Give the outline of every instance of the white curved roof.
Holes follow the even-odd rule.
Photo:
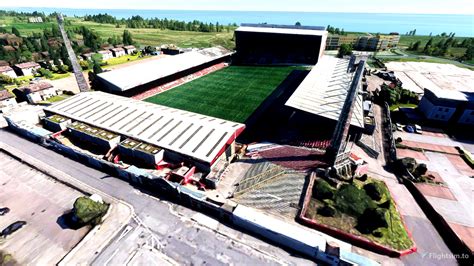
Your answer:
[[[354,73],[348,73],[347,70],[349,64],[349,60],[336,58],[331,56],[323,56],[299,86],[288,100],[285,105],[307,112],[337,121],[339,118],[353,78]],[[363,103],[363,99],[362,95],[358,94],[355,104],[351,121],[352,126],[353,125],[364,129]]]

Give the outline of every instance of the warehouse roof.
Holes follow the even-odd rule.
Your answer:
[[[245,26],[241,26],[235,30],[237,31],[235,32],[247,32],[268,33],[281,34],[302,35],[307,35],[320,36],[327,35],[327,31],[323,30],[308,29],[290,28],[265,27],[261,27],[253,26],[255,27]]]
[[[349,64],[349,60],[336,58],[331,56],[323,56],[288,100],[285,105],[304,111],[334,120],[338,121],[353,78],[354,72],[347,72]],[[356,100],[351,121],[352,125],[364,128],[363,105],[363,99],[359,93]]]
[[[174,74],[212,61],[221,58],[230,54],[229,51],[221,47],[213,47],[200,50],[167,57],[156,60],[152,60],[127,67],[98,74],[101,79],[110,84],[110,89],[121,91],[125,91],[154,81]]]
[[[238,136],[246,125],[176,109],[101,92],[84,92],[46,108],[46,111],[64,116],[112,132],[118,133],[132,138],[141,141],[207,162],[212,163],[226,143]]]

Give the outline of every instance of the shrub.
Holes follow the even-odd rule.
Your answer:
[[[328,199],[332,199],[334,195],[334,190],[328,182],[322,179],[317,179],[313,187],[313,197],[320,200]]]
[[[358,219],[358,223],[356,227],[361,233],[366,234],[371,233],[375,230],[382,227],[385,228],[389,227],[388,226],[387,220],[387,215],[388,213],[386,209],[378,208],[367,208],[363,213]]]
[[[73,208],[74,219],[78,225],[96,225],[100,223],[101,219],[106,213],[108,209],[108,205],[104,203],[100,203],[93,200],[88,197],[79,197],[74,203],[74,210]]]
[[[380,182],[378,182],[374,181],[374,182],[366,184],[363,188],[369,197],[374,200],[377,201],[381,200],[383,197],[383,196],[387,194],[387,191],[384,185]]]
[[[41,69],[38,69],[37,73],[41,76],[46,77],[44,78],[49,78],[49,79],[53,77],[53,75],[51,71],[47,69],[43,68],[39,68]]]
[[[405,158],[400,159],[398,163],[400,167],[406,168],[409,172],[413,172],[414,171],[417,164],[416,160],[413,158],[409,157],[405,157]]]
[[[424,175],[425,175],[427,171],[427,167],[426,164],[422,164],[424,163],[417,165],[413,172],[411,173],[413,174],[415,178],[419,178]]]
[[[363,182],[364,182],[368,179],[368,175],[366,174],[361,175],[363,176],[358,177],[358,181],[359,180]]]
[[[336,204],[336,208],[345,213],[352,216],[358,217],[363,214],[364,211],[368,208],[374,208],[375,204],[367,194],[364,190],[360,189],[355,186],[351,184],[343,184],[335,194],[334,199]]]
[[[325,206],[318,208],[317,213],[323,216],[328,217],[333,217],[336,213],[336,209],[333,207],[329,205],[325,205]]]

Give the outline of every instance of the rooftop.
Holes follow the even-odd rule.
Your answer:
[[[68,128],[72,128],[74,129],[90,135],[95,136],[108,141],[109,140],[116,138],[118,135],[96,127],[91,126],[85,123],[84,123],[76,121],[69,125],[68,124]]]
[[[173,56],[148,61],[107,72],[100,73],[98,76],[105,81],[113,85],[111,89],[121,91],[125,91],[136,87],[174,74],[212,61],[226,56],[231,54],[228,50],[220,47],[215,47],[213,48],[207,48],[202,50],[189,52]]]
[[[257,25],[257,26],[241,26],[235,30],[237,31],[235,32],[252,32],[265,33],[282,34],[301,35],[305,35],[322,36],[327,35],[327,31],[323,29],[309,29],[298,27],[293,28],[289,27],[285,28],[279,27],[262,27]],[[242,24],[245,25],[250,25],[248,24]]]
[[[131,45],[127,45],[127,46],[122,47],[125,49],[135,49],[135,46]]]
[[[0,73],[11,71],[13,71],[13,69],[9,66],[0,66]]]
[[[46,111],[64,116],[102,129],[129,137],[141,142],[144,142],[210,163],[214,161],[220,150],[229,140],[238,136],[246,125],[211,117],[132,99],[100,92],[84,92],[45,108]]]
[[[345,59],[340,59],[330,56],[323,56],[288,100],[285,105],[320,116],[337,121],[339,118],[353,78],[353,73],[347,71],[349,64],[349,60]],[[351,125],[364,128],[363,109],[363,101],[362,96],[358,94],[351,121]]]
[[[4,100],[12,98],[14,98],[14,96],[7,90],[0,90],[0,100]]]
[[[46,118],[46,119],[56,123],[60,123],[64,122],[68,120],[70,120],[70,119],[56,114],[51,116],[50,116]]]
[[[108,54],[113,53],[111,51],[107,50],[102,50],[98,51],[98,53],[103,54]]]
[[[403,88],[407,89],[418,94],[423,94],[424,89],[428,89],[440,98],[459,100],[465,97],[465,93],[474,93],[474,87],[471,85],[474,84],[474,71],[458,67],[451,64],[444,64],[420,62],[390,62],[386,64],[388,69],[395,72],[396,77],[400,79],[403,83]]]
[[[30,93],[37,92],[51,88],[53,88],[53,85],[47,82],[40,82],[36,83],[32,83],[20,89],[20,90],[24,90],[26,92]]]
[[[38,67],[39,69],[40,65],[38,63],[34,62],[27,62],[23,63],[17,64],[15,66],[21,69],[28,68]]]

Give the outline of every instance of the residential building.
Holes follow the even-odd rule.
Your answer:
[[[54,87],[54,86],[49,83],[45,82],[40,82],[36,83],[32,83],[25,87],[19,89],[24,95],[29,103],[34,104],[47,100],[52,97],[56,95],[58,95],[57,91]]]
[[[107,60],[113,58],[113,53],[109,50],[102,50],[97,52],[102,55],[102,59],[105,60]]]
[[[28,20],[29,23],[43,23],[43,21],[42,17],[29,17]]]
[[[96,53],[85,53],[81,55],[81,58],[84,60],[92,60],[92,56]]]
[[[14,65],[14,68],[18,76],[29,76],[34,75],[39,68],[41,68],[39,64],[35,62],[25,62],[27,63],[22,63]]]
[[[4,47],[3,45],[3,50],[6,52],[15,52],[16,50],[17,49],[13,46],[9,45],[5,45]]]
[[[15,97],[7,90],[0,90],[0,107],[7,107],[17,105],[17,103]]]
[[[9,77],[13,78],[17,78],[17,76],[14,70],[9,66],[0,66],[0,74],[9,76]]]
[[[129,55],[134,53],[135,51],[136,53],[136,49],[135,46],[131,45],[127,45],[129,46],[125,46],[122,48],[126,51],[127,55],[128,53]]]
[[[126,55],[126,53],[124,49],[122,48],[113,48],[109,50],[112,52],[112,53],[114,57],[120,57]]]
[[[435,121],[474,125],[474,93],[470,92],[450,91],[430,88],[432,89],[425,89],[424,94],[418,106],[419,109],[427,119]]]

